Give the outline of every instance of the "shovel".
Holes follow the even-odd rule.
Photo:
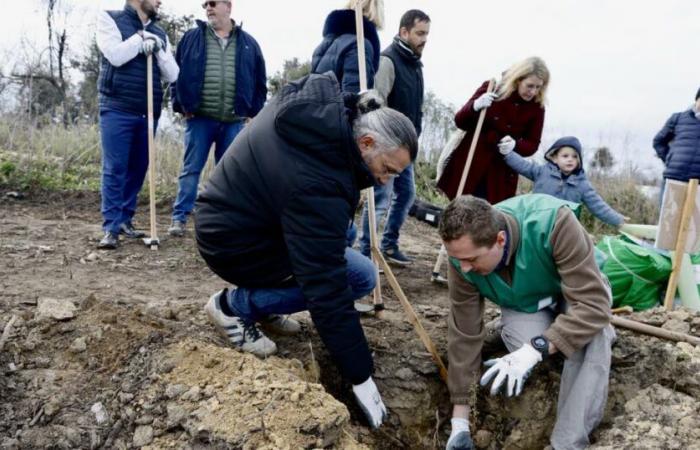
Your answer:
[[[149,164],[148,168],[149,184],[149,202],[150,224],[150,237],[143,239],[144,244],[154,250],[158,250],[159,246],[159,240],[157,236],[156,221],[155,188],[155,177],[156,155],[154,137],[153,100],[153,81],[152,54],[147,54],[147,99],[148,143],[148,158]]]

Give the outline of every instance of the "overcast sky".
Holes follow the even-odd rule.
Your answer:
[[[483,80],[497,75],[515,61],[533,55],[541,56],[548,64],[552,77],[547,108],[543,147],[565,133],[580,136],[585,148],[608,144],[619,159],[631,161],[643,167],[658,168],[651,147],[651,139],[671,113],[690,107],[700,83],[700,0],[515,0],[486,2],[427,0],[385,0],[386,28],[379,33],[384,47],[396,32],[400,16],[408,9],[420,8],[432,18],[431,34],[423,56],[426,89],[434,91],[438,97],[459,107],[464,103]],[[258,40],[264,53],[269,75],[280,69],[284,60],[296,57],[306,61],[320,40],[324,19],[330,10],[345,6],[343,0],[234,0],[234,18]],[[0,48],[9,53],[2,60],[9,61],[21,35],[45,43],[45,0],[26,0],[19,2],[5,2],[0,20]],[[73,52],[85,48],[94,28],[97,8],[119,9],[125,3],[121,0],[58,0],[64,10],[70,10],[69,44]],[[200,0],[163,0],[162,5],[167,12],[204,18]]]

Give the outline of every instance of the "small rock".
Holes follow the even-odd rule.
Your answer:
[[[52,399],[45,404],[44,404],[43,408],[44,412],[44,415],[48,417],[52,417],[56,415],[60,409],[61,405],[59,400],[55,398],[52,398]]]
[[[171,384],[166,387],[165,394],[169,399],[173,399],[178,397],[188,390],[187,386],[180,384]]]
[[[129,403],[133,400],[134,396],[134,394],[130,393],[121,392],[118,396],[121,403],[125,404]]]
[[[218,359],[215,358],[211,358],[204,362],[204,367],[209,369],[214,367],[221,363],[220,362]]]
[[[396,372],[396,376],[400,379],[405,381],[410,380],[415,378],[413,371],[410,369],[405,367],[400,369]]]
[[[187,417],[188,414],[185,408],[175,403],[170,403],[166,406],[167,414],[167,419],[166,428],[170,429],[174,428],[181,424]]]
[[[12,362],[11,361],[8,365],[8,367],[11,372],[15,372],[17,370],[17,366]]]
[[[86,339],[85,337],[79,337],[74,340],[70,347],[70,351],[74,353],[80,353],[86,351],[87,348]]]
[[[688,333],[690,330],[690,324],[682,320],[676,319],[670,319],[663,324],[661,328],[671,331],[683,333]]]
[[[0,449],[5,450],[16,450],[20,448],[19,445],[19,441],[16,439],[5,437],[0,442]]]
[[[135,424],[140,425],[148,425],[152,424],[154,420],[153,416],[149,414],[142,415],[144,416],[139,417],[135,420]]]
[[[691,316],[689,312],[687,310],[683,309],[678,309],[668,312],[668,317],[672,319],[683,321],[687,321]]]
[[[183,400],[195,402],[199,401],[201,397],[201,389],[197,386],[193,386],[192,388],[182,395],[181,399]]]
[[[142,447],[149,444],[153,441],[153,427],[146,425],[136,427],[134,434],[132,443],[134,447]]]
[[[36,317],[37,319],[48,318],[59,321],[72,319],[75,315],[76,308],[74,304],[68,300],[55,299],[51,298],[39,298],[37,302],[37,308]]]
[[[93,262],[98,260],[99,259],[99,255],[95,252],[92,252],[86,256],[85,259],[88,261]]]
[[[300,393],[298,392],[292,392],[290,396],[290,401],[294,403],[298,402],[300,399]]]
[[[478,430],[474,436],[474,443],[477,448],[486,448],[490,445],[493,436],[491,431],[486,430]]]
[[[105,423],[108,419],[108,415],[106,410],[101,402],[94,403],[91,408],[91,411],[95,416],[96,421],[98,425]]]

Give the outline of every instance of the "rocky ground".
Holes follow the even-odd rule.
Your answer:
[[[93,248],[100,236],[99,199],[94,195],[25,194],[20,196],[0,194],[0,347],[0,449],[87,448],[207,449],[212,448],[276,449],[317,448],[443,448],[448,434],[449,399],[434,365],[384,279],[384,295],[387,308],[386,318],[363,317],[363,325],[375,356],[376,380],[391,415],[386,426],[370,432],[346,385],[340,379],[306,314],[297,315],[305,326],[301,337],[274,337],[281,352],[263,361],[228,347],[209,324],[201,307],[209,296],[225,285],[206,268],[196,251],[191,231],[184,240],[161,238],[160,251],[152,251],[138,242],[128,242],[115,252],[98,251]],[[618,330],[606,417],[593,437],[596,449],[700,449],[700,349]],[[561,362],[555,360],[535,370],[521,397],[510,400],[478,393],[471,424],[477,445],[483,449],[541,449],[547,445],[554,418]],[[435,230],[409,219],[403,239],[406,250],[418,258],[413,267],[395,270],[396,276],[442,356],[446,360],[447,290],[429,283],[429,276],[439,245]],[[668,314],[655,310],[633,316],[651,324],[700,335],[700,315],[681,310]],[[159,230],[167,229],[169,205],[159,205]],[[136,221],[146,227],[145,206]],[[488,353],[502,351],[496,341]],[[487,320],[498,315],[491,307]]]

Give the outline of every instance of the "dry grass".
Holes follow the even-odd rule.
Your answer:
[[[0,184],[23,190],[39,189],[62,190],[83,190],[98,191],[100,187],[101,163],[101,150],[99,128],[96,124],[79,124],[66,129],[61,124],[50,124],[42,127],[38,127],[20,118],[5,116],[0,118]],[[156,169],[157,195],[160,200],[174,197],[177,190],[177,181],[181,168],[183,153],[183,138],[181,125],[174,125],[164,132],[158,131],[156,138],[157,160]],[[203,172],[202,180],[206,180],[213,167],[213,151]],[[147,193],[148,177],[142,193]]]

